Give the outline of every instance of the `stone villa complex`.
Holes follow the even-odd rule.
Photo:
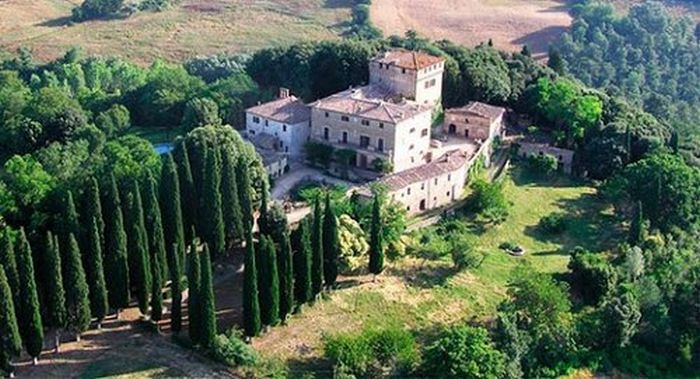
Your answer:
[[[388,163],[391,173],[376,180],[388,188],[391,197],[405,205],[408,213],[416,213],[443,206],[459,198],[466,183],[468,170],[480,155],[488,161],[492,141],[503,133],[503,120],[505,109],[475,102],[460,108],[445,111],[445,124],[433,137],[432,124],[433,117],[442,95],[443,59],[423,53],[401,50],[393,50],[371,60],[369,65],[370,81],[368,85],[349,89],[318,100],[307,105],[282,88],[279,99],[247,109],[245,135],[254,142],[265,135],[277,140],[272,145],[277,152],[298,159],[303,153],[305,144],[310,140],[337,148],[355,151],[354,167],[360,171],[368,171],[383,163]],[[265,163],[273,176],[279,174],[279,158],[273,162],[266,159]],[[268,143],[266,148],[256,144],[263,157],[272,157]],[[367,192],[366,186],[360,192]]]

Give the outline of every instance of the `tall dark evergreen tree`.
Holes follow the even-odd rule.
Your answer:
[[[14,242],[9,228],[6,228],[0,237],[0,265],[3,265],[10,289],[16,310],[19,310],[19,280],[15,253]]]
[[[644,226],[643,209],[642,202],[638,201],[634,210],[632,221],[631,220],[628,241],[632,245],[636,245],[643,241]]]
[[[107,222],[105,230],[105,271],[109,303],[112,308],[117,311],[118,316],[120,310],[127,307],[129,302],[129,275],[127,253],[127,244],[126,235],[124,231],[123,218],[120,202],[119,194],[113,174],[110,179],[110,184],[106,198],[105,205],[105,214]]]
[[[151,261],[154,261],[153,256],[158,254],[161,266],[161,279],[169,277],[162,222],[162,218],[158,199],[157,184],[154,178],[149,174],[146,180],[143,199],[144,203],[144,211],[145,218],[149,252],[151,257]]]
[[[93,219],[96,220],[99,239],[99,244],[101,252],[104,248],[105,238],[104,234],[105,226],[100,197],[100,190],[97,180],[93,177],[88,181],[87,188],[83,197],[82,210],[81,215],[83,218],[82,225],[89,229],[85,230],[86,234],[92,232],[90,225]],[[86,237],[85,242],[85,249],[87,249],[90,242],[88,241],[89,237]],[[88,274],[88,279],[90,284],[90,274]]]
[[[241,210],[238,192],[238,185],[236,177],[236,170],[234,157],[230,152],[222,151],[222,172],[221,191],[223,207],[222,213],[225,227],[225,235],[229,245],[236,241],[241,241],[244,236]]]
[[[11,363],[12,358],[19,356],[21,349],[21,341],[14,304],[12,300],[12,293],[5,273],[6,269],[0,263],[0,337],[0,373],[10,374],[14,373],[14,369]]]
[[[272,226],[270,225],[269,204],[268,191],[267,184],[263,183],[263,187],[261,193],[260,205],[259,212],[258,223],[259,233],[266,235],[271,235],[271,230]]]
[[[188,277],[188,313],[189,323],[188,327],[190,339],[193,345],[199,344],[199,333],[201,329],[200,314],[199,293],[201,286],[201,266],[199,254],[197,251],[195,240],[193,240],[188,254],[189,258]]]
[[[66,261],[64,265],[66,269],[64,272],[64,281],[67,317],[67,325],[69,330],[76,334],[79,341],[80,334],[87,330],[90,324],[91,319],[89,299],[89,293],[85,273],[82,264],[80,250],[75,236],[71,234],[69,237],[69,243],[67,250],[64,254]]]
[[[381,228],[382,228],[381,219],[381,206],[379,196],[375,195],[373,205],[370,235],[369,258],[369,271],[375,276],[381,273],[384,268],[384,246]]]
[[[151,260],[148,251],[148,240],[145,223],[143,207],[139,183],[134,179],[130,193],[127,196],[127,209],[128,219],[127,228],[129,231],[127,244],[128,250],[129,274],[131,288],[136,298],[141,315],[147,315],[149,306],[149,295],[151,291],[152,277],[150,265]]]
[[[313,221],[311,235],[311,249],[312,257],[311,274],[312,292],[315,297],[317,295],[322,291],[323,285],[324,261],[323,244],[323,221],[319,196],[314,200]]]
[[[258,272],[260,276],[259,280],[260,284],[260,298],[261,320],[263,324],[273,326],[279,324],[279,280],[277,266],[276,251],[275,244],[269,236],[262,235],[259,244],[260,259]]]
[[[330,193],[326,193],[323,227],[323,253],[324,257],[323,268],[324,282],[327,287],[331,287],[335,285],[338,274],[338,260],[340,245],[339,246],[338,222],[331,204]]]
[[[225,251],[225,245],[224,226],[222,212],[222,198],[220,190],[221,186],[221,167],[219,154],[217,149],[211,149],[206,154],[207,158],[206,162],[204,190],[203,195],[203,206],[201,210],[204,217],[201,225],[205,239],[211,250],[214,257],[221,256]]]
[[[47,232],[45,243],[45,251],[43,263],[43,275],[48,284],[46,290],[47,290],[45,302],[45,315],[44,322],[46,326],[61,329],[65,327],[67,319],[66,302],[62,272],[61,258],[58,246],[52,233]]]
[[[167,249],[167,263],[170,271],[169,278],[173,278],[173,270],[172,266],[176,258],[182,261],[185,256],[185,240],[182,213],[180,188],[178,172],[175,162],[171,154],[167,154],[164,159],[163,167],[161,172],[160,189],[160,205],[163,223],[163,230],[165,245]],[[178,247],[179,251],[172,251],[174,245]],[[179,255],[177,258],[174,254]]]
[[[243,305],[244,333],[249,337],[253,337],[259,335],[261,328],[261,316],[259,298],[257,272],[257,266],[255,250],[251,227],[246,227],[246,238],[244,272]]]
[[[294,233],[293,238],[294,253],[293,256],[294,266],[293,270],[294,274],[294,291],[295,301],[297,305],[301,305],[312,300],[313,296],[311,282],[311,241],[309,231],[309,221],[306,217],[300,224],[298,228]]]
[[[172,265],[170,266],[171,280],[171,297],[172,301],[171,308],[171,332],[178,334],[182,329],[182,268],[181,268],[179,252],[182,249],[173,244],[171,248],[171,255],[173,258]]]
[[[80,236],[80,229],[78,217],[73,196],[71,192],[67,192],[64,197],[63,210],[61,216],[55,221],[57,222],[56,229],[57,230],[60,243],[59,250],[64,253],[67,252],[70,242],[70,235],[73,234],[76,238]],[[64,258],[64,265],[66,262]]]
[[[23,342],[28,354],[34,358],[35,364],[42,350],[44,335],[37,290],[31,248],[25,234],[24,229],[20,229],[17,250],[17,261],[20,289],[19,314],[18,319]]]
[[[278,256],[279,282],[279,314],[283,322],[286,321],[287,316],[292,312],[294,304],[294,290],[293,267],[291,242],[288,230],[286,230],[283,235]]]
[[[162,319],[163,311],[162,303],[163,299],[162,294],[163,282],[162,271],[163,273],[161,258],[159,254],[152,254],[151,273],[152,277],[151,282],[151,320],[155,321],[156,323]]]
[[[89,224],[88,231],[86,235],[86,250],[84,256],[84,264],[89,291],[90,301],[91,316],[97,319],[98,328],[100,328],[102,322],[108,311],[108,307],[107,292],[104,271],[99,226],[97,219],[93,217]]]
[[[183,223],[183,227],[185,234],[185,246],[190,243],[195,238],[194,227],[196,227],[197,213],[197,199],[196,199],[194,182],[192,174],[190,161],[186,143],[183,138],[175,151],[174,157],[177,164],[181,198],[180,196]]]
[[[559,74],[563,74],[565,70],[564,62],[559,51],[554,47],[550,46],[548,54],[548,60],[547,65],[552,69]]]
[[[246,234],[246,238],[248,238],[248,234],[251,233],[253,226],[253,208],[251,196],[252,196],[252,188],[247,165],[243,159],[240,158],[236,166],[236,176],[240,181],[238,188],[239,194],[239,198],[241,209],[243,230]]]
[[[199,343],[204,348],[210,348],[213,344],[217,332],[216,323],[216,309],[214,296],[211,258],[208,245],[205,242],[201,261],[201,282],[198,294],[199,298],[201,329],[199,333]]]

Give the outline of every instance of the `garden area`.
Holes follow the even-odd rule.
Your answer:
[[[335,339],[360,338],[357,334],[393,333],[399,336],[408,331],[420,341],[442,326],[465,320],[492,321],[498,304],[505,298],[507,284],[515,268],[526,261],[538,271],[555,274],[566,272],[570,251],[579,246],[592,250],[607,248],[622,232],[612,213],[612,209],[598,199],[596,189],[566,177],[557,175],[542,179],[533,177],[527,170],[516,166],[504,175],[504,195],[510,204],[507,217],[499,225],[488,225],[466,212],[459,212],[435,225],[412,232],[402,238],[405,248],[403,255],[390,260],[384,273],[375,280],[368,274],[340,277],[338,289],[325,295],[324,299],[293,316],[285,327],[275,329],[254,342],[254,347],[266,360],[274,362],[276,367],[287,366],[291,373],[312,372],[330,374],[333,368],[328,358],[330,343],[340,343]],[[452,259],[449,248],[456,241],[462,241],[475,257],[460,269],[459,260]],[[543,230],[539,220],[551,214],[562,214],[565,228],[557,233]],[[505,242],[520,246],[527,252],[524,257],[513,257],[498,247]]]

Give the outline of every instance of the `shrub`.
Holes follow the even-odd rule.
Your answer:
[[[510,241],[505,241],[499,245],[499,248],[503,250],[510,251],[514,250],[517,246],[518,245]]]
[[[563,233],[567,228],[565,216],[562,214],[557,214],[555,213],[542,217],[539,222],[539,226],[541,230],[548,234],[555,235]]]
[[[167,9],[172,6],[174,0],[143,0],[139,5],[139,10],[144,11],[154,11],[159,12]]]
[[[384,372],[391,371],[393,375],[407,374],[415,367],[419,359],[415,339],[410,332],[398,327],[391,327],[384,329],[367,329],[358,334],[342,334],[324,337],[325,356],[333,362],[337,370],[348,376],[364,376],[371,372],[378,371]]]
[[[232,367],[255,364],[258,360],[257,356],[254,350],[242,340],[239,332],[235,331],[232,331],[227,334],[223,334],[216,336],[213,346],[212,351],[213,358],[227,365]]]
[[[472,209],[487,221],[497,224],[503,222],[508,215],[510,204],[507,200],[504,193],[504,185],[502,181],[489,182],[483,179],[476,179],[472,184],[473,191],[470,202]]]
[[[450,253],[455,269],[460,270],[477,267],[481,261],[481,256],[476,250],[475,252],[473,241],[468,236],[462,235],[453,235],[449,240],[451,245],[450,248]]]
[[[393,170],[393,166],[391,162],[387,160],[379,158],[375,158],[371,163],[373,170],[377,172],[386,174],[387,173],[391,173]]]
[[[124,0],[85,0],[80,6],[73,9],[72,12],[72,20],[76,22],[86,21],[86,20],[116,16],[122,8],[124,4]]]
[[[310,141],[306,143],[304,149],[305,149],[306,159],[312,164],[316,166],[328,168],[332,160],[334,153],[334,148],[329,145],[317,142]]]
[[[617,281],[617,273],[615,269],[612,265],[602,253],[595,253],[586,251],[580,248],[576,248],[572,254],[568,267],[571,272],[573,288],[578,292],[585,304],[592,305],[596,304],[615,288]]]
[[[439,378],[471,379],[482,378],[496,379],[502,378],[505,372],[505,355],[497,350],[485,328],[463,325],[448,327],[426,350],[422,368],[423,373],[427,376]]]
[[[557,171],[558,167],[558,163],[557,158],[549,154],[544,154],[542,155],[530,155],[527,159],[527,164],[530,171],[536,174],[544,176],[548,176],[552,174]]]

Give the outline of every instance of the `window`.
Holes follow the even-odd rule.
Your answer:
[[[411,193],[411,189],[409,186],[407,189],[407,195],[410,195]]]
[[[261,123],[260,122],[260,118],[256,116],[253,117],[253,122],[257,124]]]
[[[447,180],[450,181],[451,181],[451,174],[448,174]]]
[[[349,117],[347,116],[341,116],[341,120],[347,122],[349,121]]]
[[[324,140],[328,140],[329,138],[329,129],[330,128],[326,127],[324,129]]]
[[[327,112],[325,112],[325,117],[328,118],[329,117],[329,113]]]
[[[411,128],[409,132],[410,133],[414,133],[415,132],[415,128]]]
[[[406,69],[404,68],[402,68],[402,74],[405,74],[406,73]]]
[[[342,143],[346,144],[347,142],[348,133],[345,131],[343,131],[342,138]]]
[[[447,191],[446,195],[449,197],[450,195],[450,191]]]
[[[251,135],[255,135],[255,130],[250,130],[248,131]]]
[[[362,119],[361,124],[365,126],[369,126],[370,125],[370,121],[368,120],[363,120]]]
[[[409,146],[409,150],[410,150],[414,149],[414,145],[413,144]]]
[[[379,67],[380,69],[383,68],[383,63],[379,63]]]
[[[269,121],[267,120],[265,120],[264,124],[265,126],[269,126]]]
[[[437,185],[438,183],[438,178],[435,178],[434,180],[434,184]]]
[[[425,188],[425,183],[421,183],[421,190],[424,190]]]
[[[285,146],[285,153],[288,153],[289,151],[288,146]]]
[[[406,211],[408,211],[412,210],[411,209],[410,205],[409,207],[408,205],[406,209],[408,210]]]
[[[384,128],[384,123],[379,122],[381,123],[379,123],[379,128],[382,129]]]
[[[365,148],[366,148],[369,146],[370,142],[370,138],[367,136],[360,136],[360,147]]]
[[[283,125],[283,132],[286,132],[287,130],[287,125]]]
[[[428,129],[426,128],[427,129],[423,129],[421,132],[421,136],[424,137],[428,136]]]
[[[377,142],[377,150],[381,152],[385,151],[384,150],[384,140],[381,138],[379,138]]]

